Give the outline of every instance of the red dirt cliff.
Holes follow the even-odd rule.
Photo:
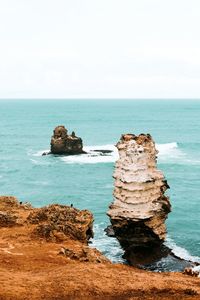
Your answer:
[[[92,229],[93,217],[89,211],[85,210],[81,211],[71,207],[60,205],[52,205],[41,208],[34,208],[27,204],[20,204],[15,197],[0,197],[0,300],[43,299],[84,299],[88,300],[97,299],[189,299],[200,299],[200,279],[177,273],[154,273],[137,269],[127,265],[113,264],[97,250],[88,246],[88,241],[93,235]]]

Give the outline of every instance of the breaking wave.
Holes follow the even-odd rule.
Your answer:
[[[75,155],[71,156],[67,156],[60,158],[66,163],[78,163],[87,164],[106,163],[111,163],[115,162],[118,158],[118,153],[117,148],[113,145],[98,145],[96,146],[88,146],[84,147],[84,151],[88,152],[86,153],[88,154]],[[109,152],[104,152],[107,151]]]
[[[102,163],[111,163],[115,162],[118,158],[118,151],[116,147],[113,145],[110,144],[106,145],[102,145],[88,146],[84,147],[84,150],[88,153],[86,154],[62,157],[61,160],[67,163],[91,164]],[[173,143],[160,144],[156,144],[156,148],[157,148],[159,152],[158,155],[158,161],[161,162],[165,162],[174,160],[178,161],[185,158],[185,155],[183,151],[179,148],[177,143],[175,142],[171,142]],[[104,153],[102,152],[106,150],[111,151],[110,153]]]
[[[126,263],[126,260],[122,258],[122,256],[124,252],[120,246],[119,241],[118,243],[117,239],[108,237],[103,229],[107,226],[104,224],[95,224],[94,227],[95,236],[91,245],[91,246],[96,248],[101,251],[104,255],[114,263]],[[165,245],[170,249],[171,249],[173,254],[177,257],[186,261],[189,261],[193,263],[200,263],[200,257],[191,255],[186,249],[179,246],[168,236],[166,240]]]
[[[171,142],[173,143],[160,144],[156,144],[156,147],[159,152],[158,155],[158,161],[161,162],[167,162],[165,161],[171,162],[175,160],[177,161],[175,162],[180,162],[185,160],[186,159],[186,155],[180,148],[176,142]]]
[[[109,259],[114,263],[123,263],[127,262],[122,258],[122,256],[124,252],[120,246],[119,241],[118,243],[117,239],[113,238],[107,236],[104,230],[105,227],[108,227],[103,223],[99,223],[101,224],[94,224],[94,234],[95,232],[94,238],[92,242],[91,247],[95,247],[96,248],[100,251]]]
[[[62,156],[58,158],[65,163],[70,164],[86,164],[109,163],[114,163],[118,158],[118,151],[115,146],[111,144],[101,145],[85,146],[84,149],[87,153],[83,154],[67,156]],[[158,151],[158,162],[168,164],[168,163],[183,164],[200,164],[200,160],[197,158],[192,158],[184,152],[180,145],[174,141],[170,143],[159,144],[155,144]],[[41,150],[35,153],[31,153],[32,156],[37,157],[41,156],[44,152],[48,153],[50,150]],[[44,156],[47,157],[49,156]]]
[[[159,156],[162,155],[168,155],[170,152],[171,154],[177,151],[180,153],[180,149],[178,149],[178,144],[175,142],[171,142],[173,143],[157,144],[156,143],[156,147],[159,152]]]
[[[184,260],[189,261],[195,263],[200,263],[200,257],[191,255],[186,249],[179,246],[169,237],[167,237],[165,244],[167,247],[171,249],[174,255]]]

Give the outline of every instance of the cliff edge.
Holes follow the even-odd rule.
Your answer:
[[[1,197],[0,198],[0,300],[25,300],[29,299],[36,300],[69,300],[110,300],[116,299],[121,300],[156,299],[199,299],[200,291],[199,279],[178,273],[154,273],[134,268],[127,265],[113,264],[97,250],[88,246],[88,241],[93,235],[92,230],[93,216],[89,211],[85,210],[80,211],[72,207],[57,204],[39,208],[33,208],[30,204],[19,202],[15,197]]]

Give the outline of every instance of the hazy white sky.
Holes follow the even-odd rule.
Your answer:
[[[52,98],[56,97],[65,98],[102,98],[106,97],[117,98],[150,98],[154,97],[171,98],[200,98],[200,0],[194,0],[0,0],[0,98],[28,97],[33,98]]]

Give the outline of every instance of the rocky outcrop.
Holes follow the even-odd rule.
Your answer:
[[[12,197],[0,197],[0,228],[7,227],[12,227],[21,226],[27,233],[30,237],[35,239],[42,238],[48,241],[55,242],[59,242],[64,241],[70,239],[76,240],[86,244],[88,243],[89,239],[93,237],[93,215],[87,210],[79,210],[75,208],[70,206],[54,204],[40,208],[33,208],[30,204],[26,203],[19,202],[16,198]]]
[[[88,243],[89,239],[93,237],[93,217],[91,213],[87,210],[79,210],[73,207],[62,205],[53,204],[39,209],[33,209],[35,210],[28,215],[27,221],[31,224],[37,225],[34,227],[33,234],[38,237],[42,237],[48,240],[55,241],[57,240],[62,241],[68,238],[74,239]]]
[[[169,198],[163,194],[169,187],[161,171],[157,170],[156,159],[157,152],[154,141],[150,135],[140,134],[138,137],[133,134],[124,134],[121,138],[117,145],[119,153],[119,158],[116,164],[113,176],[115,180],[114,195],[114,201],[110,206],[108,212],[114,233],[125,251],[125,256],[131,264],[144,263],[148,263],[163,255],[167,255],[168,249],[162,246],[166,236],[166,230],[165,221],[170,210],[170,205]]]
[[[20,226],[23,224],[24,220],[20,214],[19,215],[19,210],[23,209],[25,211],[31,208],[31,205],[27,203],[25,203],[22,205],[15,197],[5,196],[0,196],[0,228],[3,227],[9,227]]]
[[[130,266],[126,264],[113,264],[103,255],[97,250],[91,247],[87,243],[87,232],[93,219],[91,214],[87,211],[80,211],[68,206],[53,205],[41,208],[34,208],[27,203],[18,202],[15,197],[6,197],[0,196],[0,212],[10,217],[0,219],[0,299],[8,300],[13,299],[18,300],[27,299],[38,300],[67,299],[76,300],[85,299],[89,300],[116,299],[199,299],[200,291],[199,278],[188,276],[174,272],[166,273],[147,272]],[[38,234],[38,230],[34,230],[43,224],[51,227],[50,235]],[[68,227],[67,232],[63,229]]]
[[[57,154],[64,155],[62,154],[68,155],[72,155],[85,153],[83,150],[83,145],[82,140],[81,138],[76,136],[75,132],[73,131],[71,135],[68,135],[68,132],[66,128],[62,125],[55,127],[53,135],[51,139],[51,153],[53,154]]]
[[[102,263],[109,262],[108,259],[107,259],[102,255],[100,253],[96,248],[92,249],[89,247],[84,245],[75,250],[73,248],[75,247],[61,247],[61,248],[58,254],[63,256],[71,260],[83,262]]]

